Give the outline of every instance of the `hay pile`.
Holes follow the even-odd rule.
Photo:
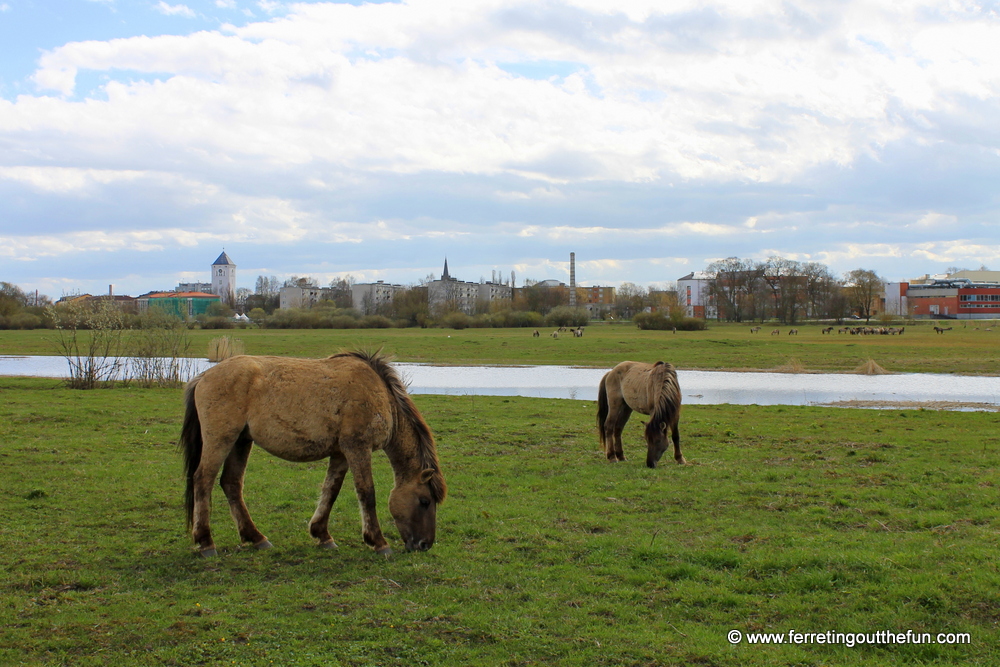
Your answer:
[[[207,359],[211,362],[217,362],[230,357],[244,354],[244,343],[239,339],[231,338],[228,336],[220,336],[209,341]]]
[[[882,367],[872,359],[869,359],[855,369],[853,373],[865,375],[880,375],[891,374],[891,372]]]

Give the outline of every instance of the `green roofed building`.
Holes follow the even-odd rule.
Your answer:
[[[137,299],[138,310],[141,314],[152,308],[159,309],[167,314],[184,319],[192,318],[198,315],[206,313],[211,304],[221,302],[218,295],[200,292],[154,292],[142,296]]]

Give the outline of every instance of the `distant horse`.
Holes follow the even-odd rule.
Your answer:
[[[935,332],[940,334],[946,331],[949,331],[953,329],[953,327],[950,327],[944,328],[937,326],[932,327],[934,328]]]
[[[210,529],[211,489],[221,468],[221,484],[242,541],[264,549],[272,545],[252,522],[242,496],[244,472],[254,443],[277,457],[294,462],[310,462],[330,458],[317,508],[309,523],[309,532],[325,549],[336,546],[328,530],[330,511],[349,469],[352,474],[361,512],[363,540],[380,554],[392,554],[378,522],[371,464],[371,452],[384,448],[395,474],[395,485],[389,496],[389,508],[407,550],[427,550],[434,544],[436,526],[436,508],[446,497],[446,485],[438,464],[434,439],[396,372],[379,353],[350,352],[320,359],[238,356],[227,359],[188,382],[185,394],[186,411],[180,441],[185,463],[187,521],[202,556],[217,555]]]
[[[753,335],[761,330],[761,327],[759,326],[755,326],[750,328],[750,331]]]
[[[686,463],[680,448],[678,425],[681,403],[681,395],[674,367],[668,363],[658,362],[654,365],[639,362],[625,361],[620,363],[602,377],[599,386],[597,425],[600,440],[609,461],[624,461],[622,442],[622,432],[633,410],[652,417],[645,426],[645,437],[647,444],[646,466],[654,468],[668,446],[667,438],[669,429],[674,449],[674,458],[678,464]]]
[[[538,330],[534,330],[532,336],[537,338],[538,336],[539,338],[540,334]]]

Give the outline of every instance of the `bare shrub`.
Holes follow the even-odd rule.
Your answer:
[[[73,303],[51,308],[50,312],[57,334],[55,344],[59,354],[65,358],[69,365],[69,376],[66,381],[70,388],[91,389],[101,386],[113,387],[117,383],[124,382],[126,361],[124,356],[126,333],[122,311],[111,301],[101,301],[94,305]]]
[[[132,331],[127,348],[131,357],[127,375],[143,387],[166,386],[177,386],[187,380],[193,373],[194,361],[188,357],[191,344],[182,320],[157,310],[150,310],[139,318],[139,329]]]

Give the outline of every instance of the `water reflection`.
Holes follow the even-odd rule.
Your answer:
[[[678,370],[678,377],[685,404],[827,405],[856,402],[902,404],[927,402],[996,406],[1000,397],[1000,378],[923,374],[884,375],[749,373]],[[555,366],[518,367],[440,367],[409,364],[397,364],[401,371],[410,378],[412,393],[505,395],[596,400],[599,380],[606,370]]]
[[[678,376],[685,404],[827,405],[832,404],[850,404],[870,407],[920,404],[971,409],[992,409],[1000,404],[1000,378],[925,374],[884,375],[745,373],[710,371],[679,371]],[[598,382],[607,369],[580,368],[563,366],[528,366],[520,367],[472,366],[454,367],[401,363],[396,365],[414,394],[492,395],[555,398],[596,401]],[[0,356],[0,375],[19,375],[49,377],[65,377],[68,366],[64,358],[47,356],[39,357]],[[193,360],[192,374],[212,366],[204,360]]]

